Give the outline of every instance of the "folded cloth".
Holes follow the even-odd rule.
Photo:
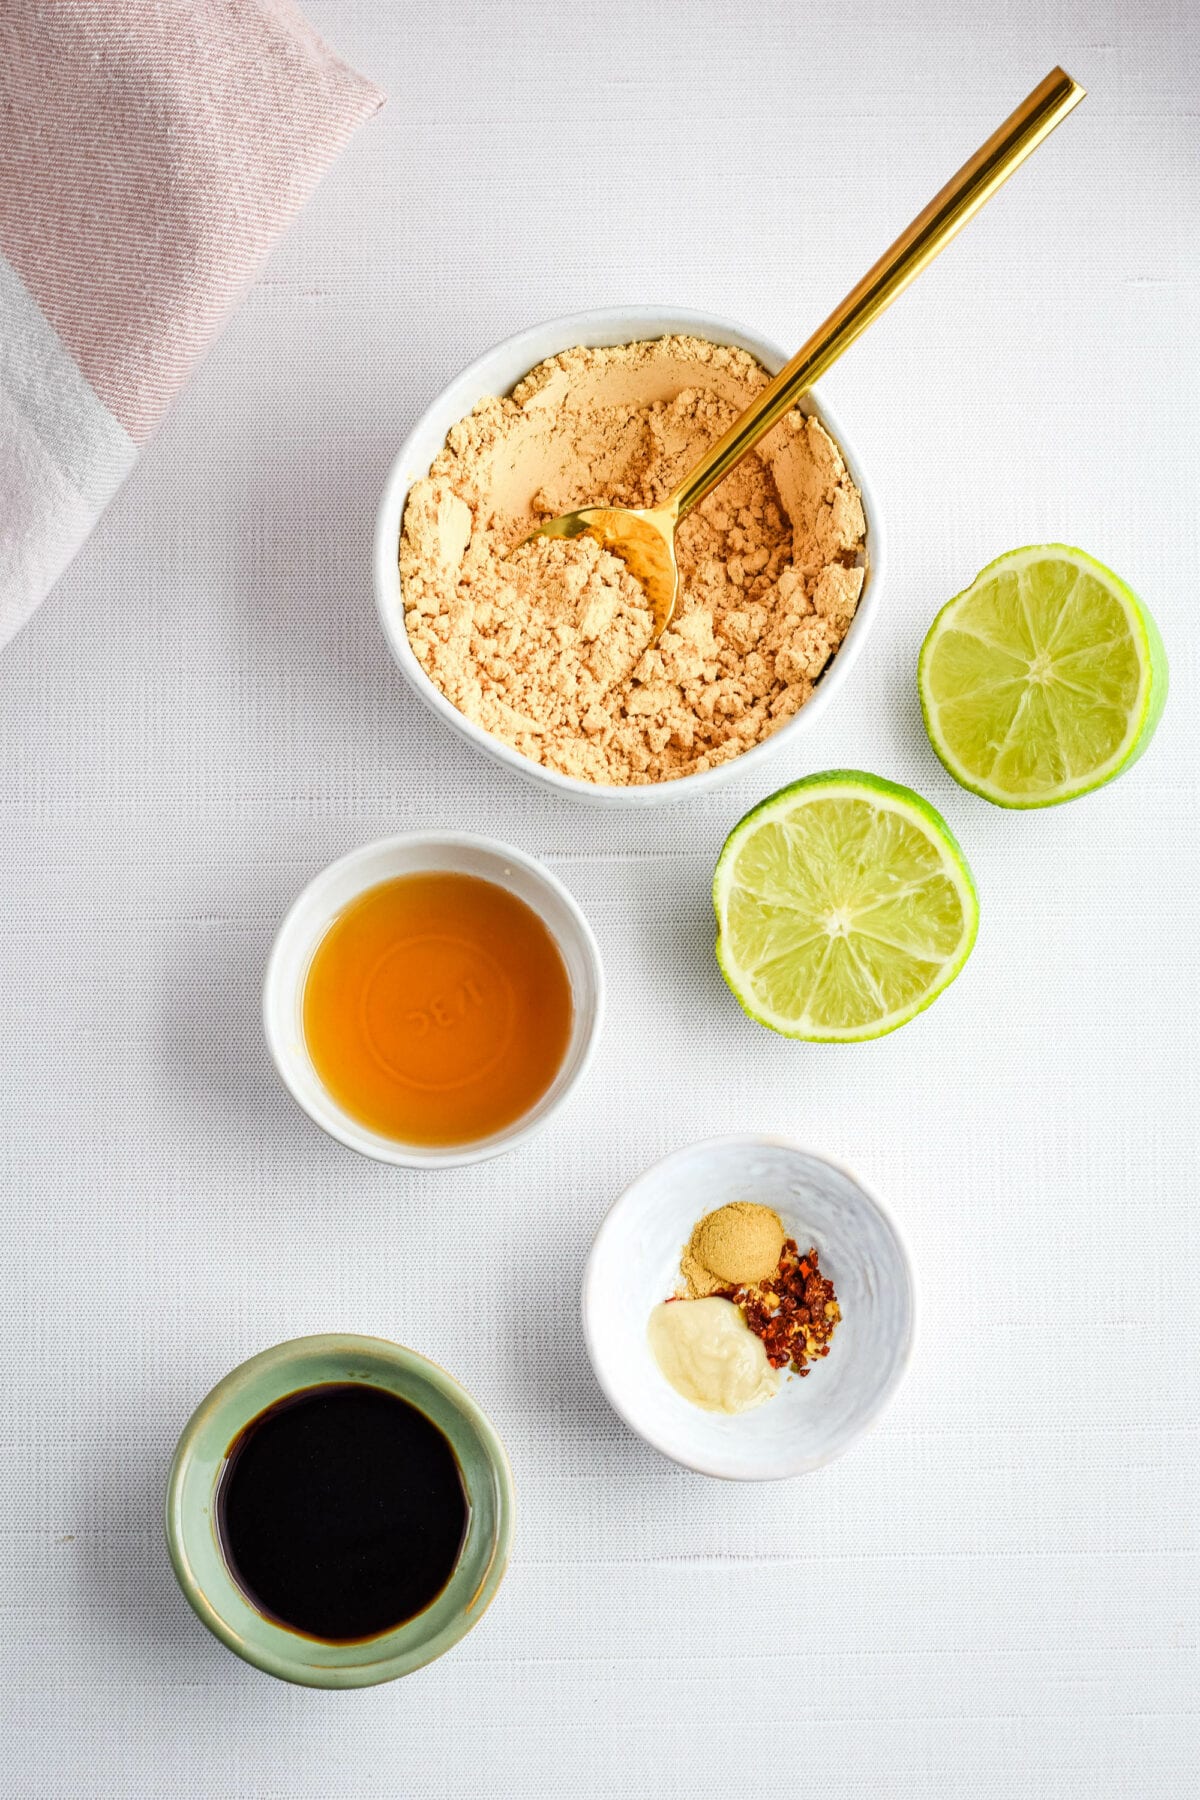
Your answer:
[[[24,623],[84,541],[172,400],[284,230],[356,127],[382,104],[382,94],[329,51],[288,0],[2,0],[0,7],[0,646]]]

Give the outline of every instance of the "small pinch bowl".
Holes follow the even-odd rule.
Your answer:
[[[595,1374],[609,1402],[631,1429],[671,1459],[706,1476],[740,1480],[775,1480],[810,1472],[844,1453],[880,1414],[900,1384],[911,1355],[916,1314],[912,1265],[897,1226],[882,1204],[849,1168],[783,1138],[745,1133],[690,1145],[651,1167],[620,1196],[600,1226],[586,1265],[582,1297],[583,1331]],[[828,1357],[813,1362],[806,1377],[783,1375],[777,1395],[749,1413],[729,1416],[706,1412],[683,1399],[662,1376],[646,1340],[650,1312],[678,1286],[680,1253],[699,1217],[734,1200],[752,1200],[773,1207],[802,1250],[815,1245],[823,1272],[834,1282],[842,1314]]]
[[[202,1401],[183,1430],[168,1475],[164,1524],[171,1564],[186,1599],[209,1630],[244,1660],[280,1679],[311,1687],[342,1689],[373,1685],[403,1676],[441,1656],[478,1623],[504,1577],[514,1520],[512,1476],[505,1450],[490,1421],[470,1395],[438,1365],[400,1345],[374,1337],[332,1334],[297,1338],[264,1351],[235,1368]],[[445,1588],[423,1612],[394,1630],[356,1643],[326,1643],[287,1628],[259,1614],[232,1578],[220,1550],[216,1534],[215,1499],[228,1448],[245,1425],[267,1407],[299,1389],[331,1382],[361,1382],[388,1390],[415,1405],[444,1432],[458,1461],[470,1507],[467,1531],[457,1564]]]
[[[598,947],[585,915],[563,884],[537,861],[513,846],[466,833],[415,833],[369,842],[325,868],[302,891],[281,923],[267,963],[263,994],[263,1024],[268,1047],[284,1085],[312,1120],[340,1143],[377,1160],[402,1167],[429,1168],[460,1166],[486,1160],[522,1145],[546,1124],[582,1079],[598,1039],[604,1014],[604,978]],[[566,1053],[552,1084],[530,1110],[496,1134],[460,1145],[428,1146],[411,1144],[379,1134],[344,1110],[325,1087],[312,1062],[304,1036],[302,1010],[304,986],[312,956],[335,917],[362,892],[395,877],[421,872],[458,872],[492,882],[523,900],[547,927],[564,960],[572,991],[573,1021]]]
[[[757,770],[765,761],[812,729],[845,683],[877,615],[884,564],[884,542],[877,503],[846,435],[814,389],[805,396],[800,409],[819,418],[838,446],[861,495],[867,525],[864,587],[852,625],[809,700],[768,738],[719,767],[647,786],[610,786],[583,781],[537,764],[462,715],[429,677],[411,648],[405,623],[398,553],[405,504],[412,482],[426,476],[448,433],[485,396],[508,394],[520,380],[542,361],[574,346],[608,347],[680,333],[747,350],[773,376],[789,358],[773,341],[734,322],[703,312],[656,305],[587,311],[543,322],[498,344],[466,368],[427,408],[404,440],[388,475],[377,513],[373,553],[375,597],[383,632],[395,661],[424,705],[477,749],[534,784],[588,804],[618,808],[644,808],[689,799]]]

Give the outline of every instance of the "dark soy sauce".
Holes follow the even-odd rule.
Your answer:
[[[459,1466],[447,1438],[422,1412],[399,1396],[364,1383],[316,1385],[289,1395],[251,1420],[231,1444],[216,1500],[218,1538],[231,1573],[257,1611],[298,1632],[328,1642],[361,1641],[392,1629],[423,1611],[446,1586],[462,1546],[469,1510]]]

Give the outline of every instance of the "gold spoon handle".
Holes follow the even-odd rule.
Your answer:
[[[712,447],[664,504],[663,511],[673,511],[677,521],[702,499],[799,399],[946,245],[1086,93],[1062,68],[1056,68],[1045,78],[907,228],[756,399]]]

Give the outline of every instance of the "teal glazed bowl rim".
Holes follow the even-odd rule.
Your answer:
[[[187,1602],[212,1633],[245,1661],[285,1681],[312,1687],[342,1689],[375,1685],[409,1674],[445,1653],[478,1623],[496,1593],[506,1569],[513,1527],[513,1482],[507,1454],[490,1420],[463,1387],[436,1363],[406,1347],[381,1338],[348,1334],[321,1334],[282,1342],[240,1364],[217,1384],[195,1410],[182,1432],[170,1467],[165,1498],[166,1542],[175,1574]],[[359,1642],[326,1644],[266,1618],[252,1605],[230,1573],[217,1540],[215,1499],[228,1448],[243,1427],[274,1401],[308,1386],[347,1381],[376,1385],[407,1399],[443,1430],[458,1460],[469,1502],[469,1521],[462,1549],[447,1585],[423,1612],[390,1632]]]

